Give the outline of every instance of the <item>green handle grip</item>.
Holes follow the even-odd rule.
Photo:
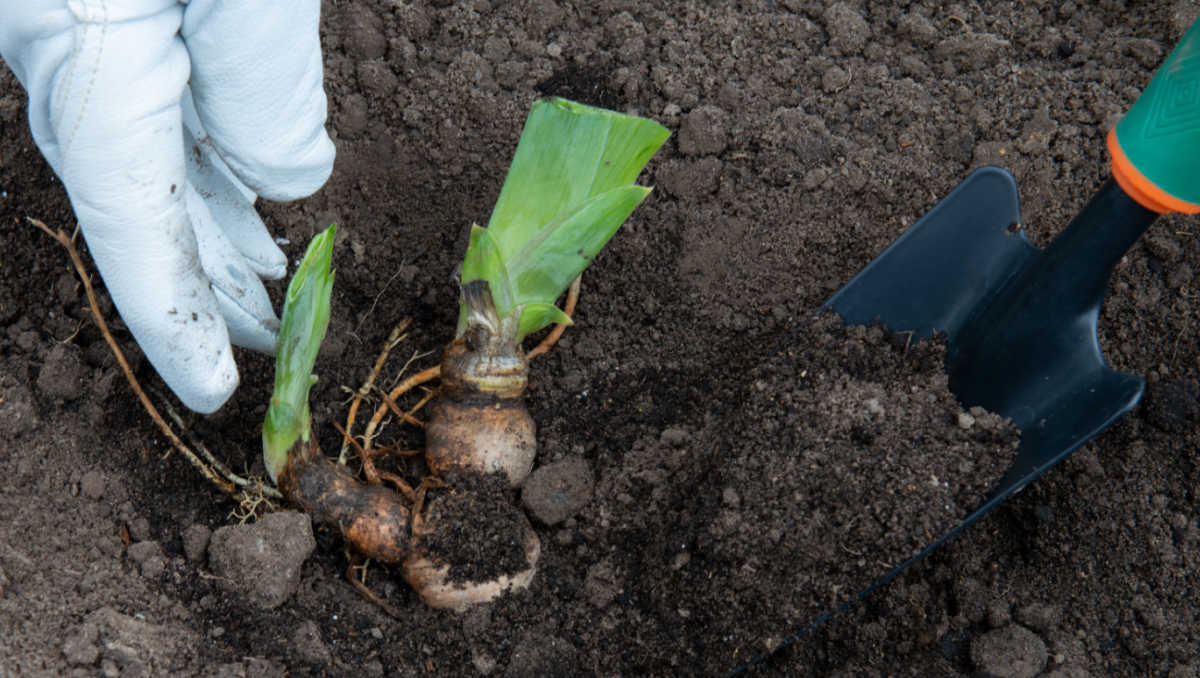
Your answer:
[[[1148,193],[1160,203],[1158,211],[1200,211],[1200,19],[1191,27],[1168,56],[1138,100],[1117,124],[1109,142],[1113,155],[1113,170],[1122,186],[1140,202],[1145,202],[1136,192]],[[1140,184],[1131,192],[1127,182]]]

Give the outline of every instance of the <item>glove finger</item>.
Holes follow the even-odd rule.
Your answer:
[[[186,7],[181,33],[192,58],[191,86],[200,120],[218,152],[238,178],[258,195],[274,200],[290,200],[309,195],[323,185],[333,168],[334,148],[324,128],[328,106],[322,84],[323,72],[318,31],[320,0],[271,0],[250,3],[243,0],[191,0]]]
[[[179,101],[189,73],[186,49],[177,34],[183,12],[176,2],[142,4],[144,14],[119,14],[129,8],[115,6],[109,16],[76,16],[74,24],[63,20],[62,29],[29,45],[25,58],[31,122],[39,131],[38,143],[53,164],[69,194],[91,254],[119,313],[151,364],[188,408],[202,412],[216,411],[238,385],[238,375],[224,320],[203,270],[184,202],[185,171]],[[72,11],[92,11],[97,6],[72,3]]]
[[[279,324],[266,291],[260,280],[214,219],[206,203],[192,186],[187,186],[185,197],[199,252],[201,264],[211,283],[219,308],[228,328],[230,342],[236,345],[270,354],[274,352]]]
[[[207,414],[219,408],[237,387],[239,379],[222,310],[199,263],[199,251],[183,204],[149,223],[133,224],[126,222],[116,226],[112,212],[102,207],[96,209],[82,199],[73,201],[90,252],[116,308],[148,360],[188,409]]]
[[[267,279],[279,279],[285,275],[287,262],[285,255],[274,242],[253,205],[256,195],[234,176],[216,152],[195,111],[190,91],[185,91],[182,106],[183,114],[185,157],[187,161],[188,182],[207,207],[207,212],[244,259],[256,276]],[[197,212],[193,210],[192,215],[195,223]]]

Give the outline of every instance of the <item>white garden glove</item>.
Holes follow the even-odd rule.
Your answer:
[[[326,110],[318,32],[320,0],[0,0],[0,54],[29,93],[29,121],[36,143],[65,186],[90,251],[121,316],[151,363],[188,408],[208,414],[226,402],[239,381],[230,343],[272,353],[279,325],[260,278],[282,278],[288,264],[252,207],[257,195],[273,200],[291,200],[311,194],[327,181],[335,151],[324,129]]]

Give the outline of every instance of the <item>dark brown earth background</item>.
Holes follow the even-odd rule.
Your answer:
[[[1140,408],[932,556],[811,634],[787,640],[941,533],[984,492],[1006,440],[1002,425],[981,411],[967,419],[944,395],[936,347],[905,347],[881,330],[800,327],[826,299],[978,165],[999,164],[1021,183],[1025,228],[1039,244],[1049,241],[1108,175],[1103,136],[1143,88],[1162,59],[1200,12],[1194,2],[917,2],[601,3],[325,1],[322,20],[331,131],[339,152],[332,180],[312,199],[260,209],[294,260],[315,232],[337,221],[335,311],[312,399],[323,448],[336,451],[351,389],[361,386],[390,330],[407,317],[414,324],[380,376],[390,386],[413,354],[413,369],[430,366],[454,329],[457,291],[453,276],[470,222],[486,223],[531,101],[551,93],[653,118],[674,132],[641,181],[657,188],[587,272],[575,327],[533,367],[529,407],[539,427],[538,466],[569,489],[573,512],[537,521],[544,556],[531,589],[463,614],[428,610],[393,573],[371,565],[366,583],[401,613],[395,620],[347,585],[340,536],[319,527],[312,555],[306,518],[284,512],[231,531],[237,506],[174,454],[133,397],[92,320],[64,251],[24,219],[74,227],[68,199],[28,136],[23,90],[0,68],[0,561],[0,676],[647,676],[748,674],[834,676],[1200,676],[1200,359],[1195,218],[1162,218],[1119,264],[1099,328],[1109,362],[1151,382]],[[240,473],[261,473],[259,428],[272,381],[269,358],[242,352],[243,386],[215,416],[184,415],[187,431]],[[299,566],[288,586],[230,584],[236,557],[277,538]],[[390,424],[382,440],[417,448],[420,431]],[[913,457],[944,471],[936,483],[901,462]],[[104,308],[122,344],[135,347],[108,303]],[[135,359],[139,379],[162,392],[151,367]],[[419,462],[397,468],[419,479]]]

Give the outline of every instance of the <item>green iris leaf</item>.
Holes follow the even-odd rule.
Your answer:
[[[270,477],[274,481],[287,462],[288,452],[298,440],[309,441],[311,426],[309,391],[317,379],[312,373],[318,351],[329,324],[334,273],[331,269],[332,251],[336,225],[332,225],[313,239],[287,288],[277,346],[274,388],[263,426],[263,441],[264,459]]]
[[[517,340],[566,316],[529,309],[553,304],[575,278],[585,269],[641,201],[651,192],[649,188],[633,185],[638,175],[669,136],[669,131],[653,121],[555,98],[534,102],[486,231],[488,237],[477,236],[474,228],[462,272],[462,284],[477,280],[486,280],[494,294],[498,316],[505,317],[523,310]]]

